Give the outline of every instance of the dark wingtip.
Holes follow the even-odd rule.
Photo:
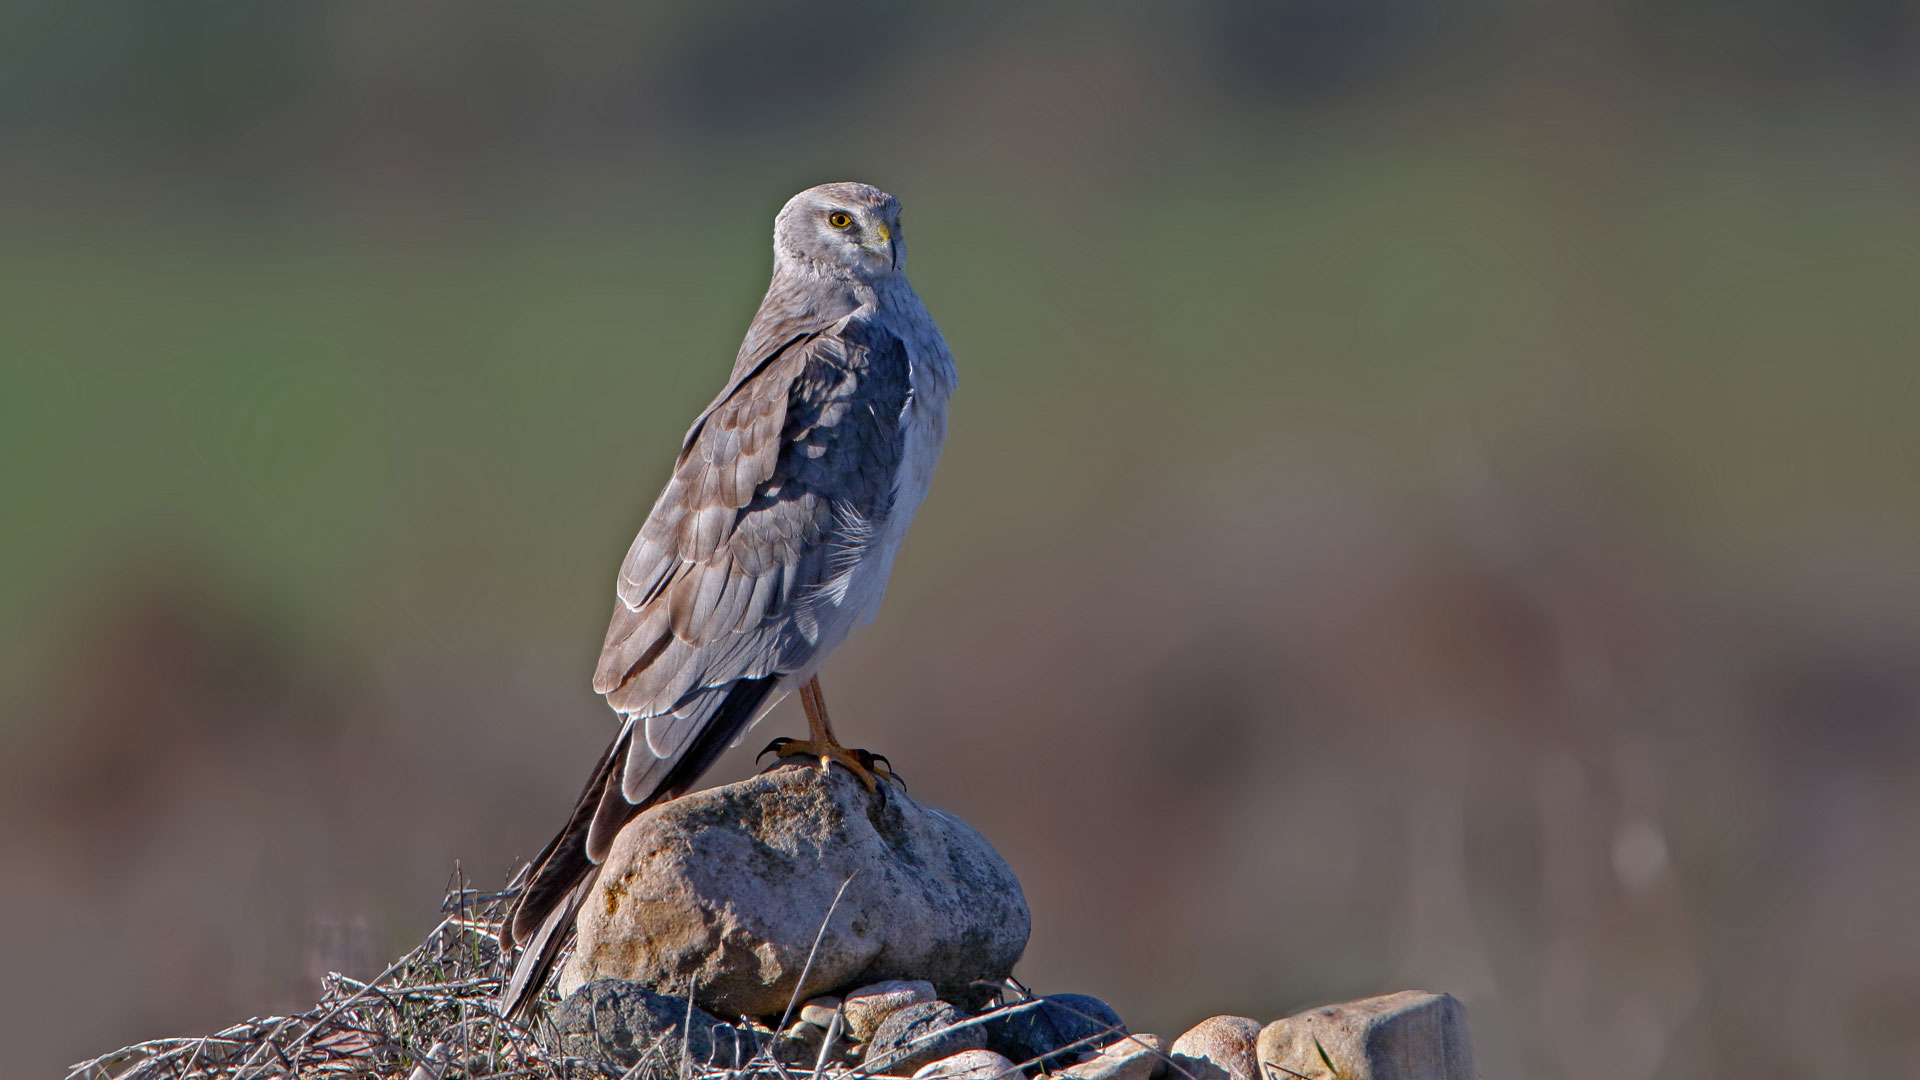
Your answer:
[[[502,925],[500,935],[503,951],[517,942],[527,942],[580,880],[592,870],[593,863],[587,856],[586,841],[593,820],[600,811],[610,776],[614,778],[613,791],[619,793],[618,778],[632,734],[632,723],[627,724],[612,743],[583,788],[564,828],[555,835],[522,873],[525,883]]]
[[[525,947],[495,1005],[499,1015],[516,1022],[524,1020],[569,940],[571,928],[579,907],[597,879],[596,868],[591,870],[563,900],[549,910],[535,931],[524,937]]]

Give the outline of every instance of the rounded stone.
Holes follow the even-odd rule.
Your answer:
[[[1013,1062],[1001,1055],[990,1050],[981,1049],[965,1051],[924,1065],[913,1074],[913,1080],[1024,1080]]]
[[[830,1046],[827,1041],[828,1031],[822,1027],[803,1021],[795,1021],[787,1030],[778,1034],[772,1041],[773,1058],[782,1064],[803,1066],[810,1069],[823,1060],[833,1064],[841,1061],[846,1043],[837,1037]]]
[[[799,1020],[824,1029],[829,1028],[834,1018],[840,1014],[841,999],[831,996],[822,996],[810,999],[803,1004],[799,1012]]]
[[[923,1066],[965,1051],[985,1048],[985,1037],[979,1025],[959,1027],[968,1017],[957,1008],[943,1000],[907,1005],[888,1014],[869,1042],[863,1068],[868,1072],[906,1077]]]
[[[1127,1034],[1127,1029],[1116,1011],[1095,997],[1077,994],[1056,994],[997,1009],[985,1024],[988,1046],[1020,1064],[1038,1063],[1048,1069],[1062,1068]]]
[[[848,993],[842,1003],[842,1012],[853,1038],[860,1041],[871,1039],[887,1015],[909,1005],[935,1001],[937,994],[933,985],[925,980],[888,980],[859,988]]]
[[[1314,1009],[1266,1025],[1256,1041],[1256,1055],[1263,1072],[1273,1075],[1334,1073],[1377,1080],[1473,1080],[1477,1077],[1464,1007],[1452,995],[1404,991],[1393,994]]]
[[[1153,1080],[1164,1075],[1165,1056],[1157,1035],[1128,1035],[1104,1047],[1095,1055],[1059,1071],[1053,1075],[1066,1080]]]
[[[755,1032],[724,1023],[680,997],[660,994],[632,982],[610,979],[594,981],[568,995],[550,1016],[558,1049],[571,1056],[606,1062],[623,1069],[633,1068],[646,1054],[655,1054],[663,1067],[677,1072],[683,1056],[696,1066],[741,1067],[759,1051]]]
[[[1258,1021],[1243,1016],[1219,1015],[1202,1021],[1177,1038],[1171,1049],[1175,1067],[1189,1065],[1185,1071],[1194,1075],[1194,1080],[1205,1080],[1190,1064],[1208,1063],[1223,1071],[1230,1080],[1259,1080],[1256,1045],[1262,1026]]]

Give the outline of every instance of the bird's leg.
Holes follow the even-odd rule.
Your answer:
[[[799,692],[809,727],[809,739],[776,738],[761,754],[772,753],[779,757],[817,757],[824,771],[837,762],[854,774],[869,791],[875,791],[880,779],[898,779],[885,758],[865,750],[846,748],[839,743],[834,735],[821,689],[816,675],[802,685]]]

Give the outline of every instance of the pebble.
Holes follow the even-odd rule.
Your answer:
[[[822,1029],[828,1029],[834,1017],[840,1014],[841,999],[833,996],[821,996],[810,999],[803,1004],[799,1012],[799,1019]]]
[[[1252,1018],[1230,1015],[1218,1015],[1202,1021],[1176,1039],[1171,1049],[1175,1067],[1184,1067],[1184,1074],[1194,1080],[1210,1080],[1208,1065],[1223,1072],[1228,1080],[1260,1080],[1255,1047],[1262,1025]]]
[[[935,1001],[937,995],[931,982],[919,980],[890,980],[862,987],[847,994],[841,1004],[841,1011],[852,1037],[863,1042],[871,1039],[887,1015],[907,1006]]]
[[[613,1063],[624,1069],[636,1065],[645,1053],[654,1052],[677,1073],[683,1051],[694,1064],[739,1067],[755,1056],[759,1044],[753,1031],[725,1024],[697,1007],[690,1011],[686,998],[660,994],[630,981],[607,979],[587,983],[564,999],[551,1017],[559,1047],[568,1055]]]
[[[1001,1080],[1004,1076],[1008,1080],[1024,1080],[1014,1063],[1002,1055],[989,1050],[981,1049],[965,1051],[924,1065],[913,1074],[913,1080]]]
[[[822,1048],[826,1045],[827,1030],[806,1021],[797,1021],[786,1030],[775,1037],[772,1046],[774,1058],[782,1064],[802,1066],[810,1070],[820,1061]],[[845,1045],[843,1040],[836,1039],[836,1047],[826,1055],[829,1062],[841,1061],[842,1055],[835,1052]]]
[[[1077,994],[1056,994],[1006,1007],[1003,1015],[984,1023],[988,1047],[1023,1065],[1034,1061],[1048,1069],[1060,1069],[1092,1053],[1095,1049],[1128,1033],[1118,1014],[1098,998]]]
[[[1370,1080],[1474,1080],[1477,1075],[1463,1006],[1451,995],[1407,991],[1314,1009],[1263,1027],[1256,1044],[1257,1060],[1265,1073],[1283,1077],[1290,1073],[1319,1076],[1331,1070],[1340,1076],[1366,1077]]]
[[[1056,1075],[1073,1080],[1153,1080],[1157,1072],[1164,1068],[1165,1057],[1155,1036],[1129,1036],[1104,1048],[1094,1057],[1063,1069]]]
[[[908,1005],[890,1012],[869,1041],[864,1067],[867,1071],[902,1076],[908,1075],[923,1066],[965,1051],[986,1049],[986,1039],[980,1024],[948,1030],[968,1019],[965,1014],[948,1002],[932,1001]]]

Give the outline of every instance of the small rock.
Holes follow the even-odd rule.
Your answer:
[[[1450,995],[1407,991],[1313,1010],[1266,1025],[1257,1038],[1257,1062],[1268,1074],[1320,1076],[1329,1071],[1359,1080],[1474,1080],[1476,1076],[1464,1007]]]
[[[889,980],[862,987],[847,994],[841,1006],[843,1016],[853,1037],[861,1041],[871,1039],[887,1015],[906,1006],[934,1001],[938,997],[932,984],[922,980]]]
[[[847,770],[787,763],[745,780],[668,800],[638,815],[618,834],[576,921],[576,950],[559,977],[563,994],[593,979],[615,977],[655,986],[697,986],[695,1002],[716,1016],[780,1016],[792,1000],[886,978],[926,979],[947,999],[975,1008],[993,993],[974,984],[1006,979],[1026,946],[1031,919],[1018,880],[982,834],[954,817],[923,808],[895,784],[871,794]]]
[[[1152,1080],[1157,1068],[1163,1065],[1164,1058],[1156,1036],[1128,1036],[1104,1048],[1094,1057],[1059,1071],[1056,1075],[1074,1080]]]
[[[1170,1055],[1170,1059],[1167,1063],[1167,1076],[1172,1080],[1232,1080],[1229,1072],[1211,1060],[1183,1055]]]
[[[811,1070],[820,1061],[822,1049],[827,1046],[828,1030],[804,1021],[797,1021],[773,1039],[772,1048],[774,1058],[782,1064],[803,1066]],[[836,1038],[834,1047],[829,1049],[825,1059],[830,1062],[837,1062],[843,1059],[839,1051],[844,1045],[844,1041]]]
[[[693,1063],[738,1068],[756,1054],[759,1042],[753,1031],[725,1024],[697,1007],[690,1011],[687,999],[660,994],[632,982],[608,979],[591,982],[566,997],[551,1015],[558,1048],[567,1055],[611,1063],[623,1069],[634,1067],[647,1052],[658,1053],[664,1067],[677,1076],[683,1051]]]
[[[834,1017],[840,1014],[841,999],[833,996],[821,996],[807,1000],[802,1006],[799,1013],[800,1020],[823,1029],[828,1029]]]
[[[1260,1080],[1256,1046],[1261,1029],[1259,1022],[1247,1017],[1220,1015],[1203,1020],[1174,1041],[1171,1052],[1176,1070],[1182,1067],[1192,1080],[1210,1080],[1206,1064],[1224,1072],[1228,1080]]]
[[[1128,1032],[1117,1013],[1097,998],[1076,994],[1056,994],[997,1009],[985,1025],[988,1047],[1023,1065],[1036,1061],[1047,1069],[1062,1068]]]
[[[981,1049],[965,1051],[933,1062],[922,1067],[913,1074],[913,1080],[1002,1080],[1025,1080],[1012,1061],[993,1051]]]
[[[1173,1076],[1168,1069],[1170,1058],[1168,1041],[1156,1034],[1133,1034],[1102,1048],[1102,1054],[1113,1052],[1127,1044],[1133,1044],[1144,1048],[1151,1053],[1151,1065],[1150,1080],[1181,1080]]]
[[[888,1014],[870,1041],[863,1065],[867,1072],[905,1076],[927,1064],[970,1050],[984,1049],[986,1040],[979,1024],[950,1030],[968,1018],[958,1009],[944,1000],[907,1005]]]

